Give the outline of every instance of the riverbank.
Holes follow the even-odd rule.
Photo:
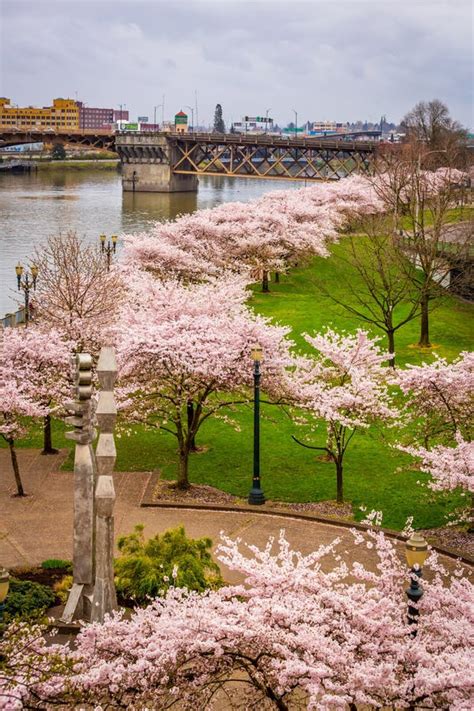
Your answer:
[[[35,168],[39,171],[54,171],[60,169],[66,169],[75,171],[79,170],[116,170],[120,162],[118,158],[114,159],[74,160],[34,161]]]

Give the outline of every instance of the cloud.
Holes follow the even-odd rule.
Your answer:
[[[397,4],[384,0],[301,1],[297,0],[207,1],[109,0],[2,0],[1,5],[1,93],[19,104],[48,104],[54,96],[77,96],[89,105],[116,106],[125,102],[133,115],[152,114],[152,108],[166,95],[166,116],[193,102],[198,91],[200,121],[211,121],[216,102],[222,103],[226,120],[236,120],[244,114],[260,114],[271,106],[271,114],[282,124],[292,119],[294,107],[301,119],[377,119],[382,114],[397,122],[418,100],[438,97],[447,103],[454,117],[472,126],[472,4],[463,0],[400,0]]]

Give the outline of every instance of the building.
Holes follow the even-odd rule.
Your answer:
[[[347,130],[347,126],[343,123],[336,122],[332,121],[319,121],[311,123],[310,134],[313,135],[339,133],[345,132]]]
[[[177,133],[188,133],[188,115],[181,110],[175,115],[174,124],[174,131]]]
[[[114,123],[118,121],[129,122],[129,112],[125,110],[121,110],[117,111],[112,108],[87,107],[83,102],[77,102],[79,109],[79,125],[81,129],[107,128],[111,128]]]
[[[11,105],[9,98],[0,97],[0,128],[5,129],[14,128],[22,130],[29,129],[40,129],[51,128],[60,130],[63,129],[79,129],[80,125],[80,110],[78,105],[73,99],[54,98],[52,106],[39,108],[30,106],[22,108]]]
[[[272,132],[273,128],[273,119],[267,116],[264,117],[260,116],[253,117],[249,116],[242,117],[242,122],[236,122],[232,124],[234,133],[256,134]]]

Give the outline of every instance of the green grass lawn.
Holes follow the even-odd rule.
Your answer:
[[[415,527],[433,527],[443,525],[446,514],[464,502],[456,493],[445,497],[434,495],[416,482],[428,480],[424,474],[407,470],[411,458],[390,447],[397,434],[390,430],[374,428],[355,436],[346,456],[344,478],[345,500],[352,502],[356,520],[364,517],[359,506],[384,511],[384,525],[400,530],[409,515],[413,515]],[[328,298],[322,297],[316,285],[317,279],[323,279],[327,289],[342,294],[348,281],[355,278],[349,267],[335,260],[316,258],[311,264],[282,276],[279,284],[272,283],[270,294],[262,294],[255,285],[251,302],[256,311],[292,328],[292,335],[299,349],[311,350],[300,334],[311,333],[329,326],[350,331],[367,326]],[[303,434],[278,407],[262,404],[261,467],[263,488],[268,499],[300,502],[336,499],[334,464],[319,460],[317,452],[302,448],[292,440],[291,435],[299,437]],[[219,420],[207,420],[198,435],[198,444],[205,447],[205,452],[191,455],[190,476],[191,482],[208,484],[237,495],[246,496],[250,487],[252,466],[252,411],[241,406],[233,415],[240,427],[239,433]],[[431,315],[431,335],[436,347],[433,351],[421,351],[413,346],[418,340],[418,319],[403,327],[397,334],[397,364],[428,362],[435,352],[452,360],[461,350],[472,349],[473,306],[447,296]],[[160,469],[166,479],[175,479],[177,462],[176,441],[170,434],[136,428],[129,436],[117,437],[117,470],[134,471]],[[54,422],[54,446],[71,447],[71,443],[64,438],[64,424]],[[41,432],[36,428],[18,447],[41,447]],[[316,444],[324,444],[325,430],[322,424]],[[333,249],[344,252],[344,241]],[[72,455],[64,466],[72,470]]]
[[[269,294],[260,293],[258,284],[254,286],[253,304],[256,311],[292,328],[292,337],[300,349],[311,350],[301,334],[314,332],[330,326],[339,330],[353,331],[358,328],[364,328],[374,335],[384,336],[383,333],[337,304],[329,297],[322,294],[318,284],[323,281],[325,290],[341,298],[346,296],[348,282],[355,288],[360,281],[356,272],[346,263],[339,259],[315,258],[308,267],[296,269],[281,277],[280,283],[271,283]],[[474,344],[473,305],[450,296],[435,300],[430,322],[430,336],[435,348],[421,350],[415,346],[419,338],[419,319],[415,319],[398,330],[396,336],[396,358],[398,366],[407,363],[417,364],[432,360],[435,354],[453,359],[463,350],[471,350]],[[344,256],[345,247],[343,239],[340,244],[334,246],[332,250],[336,256]],[[388,344],[382,340],[381,345],[386,348]],[[405,312],[401,306],[400,313]]]

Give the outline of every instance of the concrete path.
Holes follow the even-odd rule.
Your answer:
[[[72,547],[73,473],[58,471],[67,453],[54,456],[41,456],[37,450],[17,450],[25,490],[29,496],[21,499],[13,497],[15,489],[9,454],[6,449],[0,449],[0,565],[8,568],[33,566],[48,558],[72,559]],[[181,524],[185,526],[187,534],[193,537],[209,536],[217,546],[221,530],[233,537],[241,537],[243,541],[263,547],[271,536],[277,536],[283,527],[292,547],[305,553],[340,536],[340,552],[347,552],[351,558],[373,568],[376,562],[375,557],[366,547],[355,546],[352,535],[347,528],[315,522],[257,514],[248,511],[234,512],[203,511],[188,509],[141,508],[140,504],[151,475],[145,472],[119,473],[114,474],[116,491],[115,524],[116,537],[131,532],[135,524],[144,523],[146,537]],[[240,582],[240,577],[223,568],[224,577],[229,582]],[[453,567],[453,560],[443,557],[443,562],[449,567]],[[403,547],[400,543],[400,554],[403,555]]]

